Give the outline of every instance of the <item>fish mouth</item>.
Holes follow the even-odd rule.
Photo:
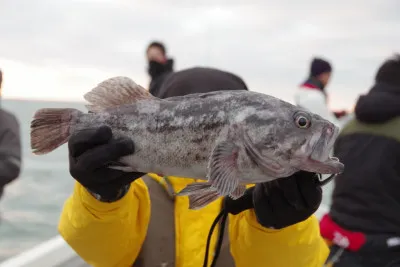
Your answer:
[[[323,174],[333,174],[342,173],[344,169],[344,165],[340,162],[338,158],[330,156],[335,142],[339,134],[339,128],[335,126],[325,126],[320,136],[313,146],[310,154],[305,163],[307,170],[313,172],[317,172]]]

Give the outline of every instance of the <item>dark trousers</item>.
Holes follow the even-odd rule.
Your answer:
[[[344,250],[340,254],[341,248],[335,245],[330,248],[330,254],[328,258],[326,266],[329,267],[392,267],[400,267],[400,252],[376,251],[367,251],[355,252]],[[335,261],[332,265],[328,264],[333,260]]]

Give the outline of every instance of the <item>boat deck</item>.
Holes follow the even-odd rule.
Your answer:
[[[80,257],[76,256],[58,265],[54,266],[55,267],[90,267],[90,265],[89,265],[83,261]]]

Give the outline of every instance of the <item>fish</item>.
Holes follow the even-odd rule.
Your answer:
[[[200,209],[223,196],[228,196],[234,199],[240,198],[246,190],[246,185],[267,182],[287,177],[301,170],[324,174],[334,174],[343,172],[344,166],[336,157],[331,156],[333,145],[339,133],[338,127],[318,115],[280,99],[266,94],[244,90],[217,91],[205,93],[198,93],[161,99],[151,95],[148,91],[128,77],[116,76],[103,81],[83,96],[87,103],[87,113],[73,108],[43,108],[36,111],[31,122],[31,130],[30,135],[32,152],[37,155],[47,154],[66,143],[73,134],[88,128],[95,128],[104,125],[110,127],[115,138],[125,137],[133,140],[136,152],[111,163],[107,167],[127,172],[160,173],[167,176],[184,177],[201,180],[188,185],[175,195],[189,197],[189,209]]]

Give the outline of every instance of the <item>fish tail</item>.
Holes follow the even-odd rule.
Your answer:
[[[34,154],[38,155],[42,154],[46,154],[54,150],[68,141],[72,132],[71,126],[72,127],[76,119],[82,112],[76,109],[68,108],[44,108],[46,109],[41,109],[36,112],[31,123],[31,131],[30,135],[31,141],[31,148]]]
[[[200,193],[193,194],[189,196],[189,209],[193,210],[197,210],[202,208],[221,197],[217,191],[213,190],[212,191],[198,192]]]
[[[211,183],[207,182],[197,182],[188,185],[179,192],[178,191],[177,196],[184,196],[189,195],[196,194],[200,192],[212,190],[211,185]]]

